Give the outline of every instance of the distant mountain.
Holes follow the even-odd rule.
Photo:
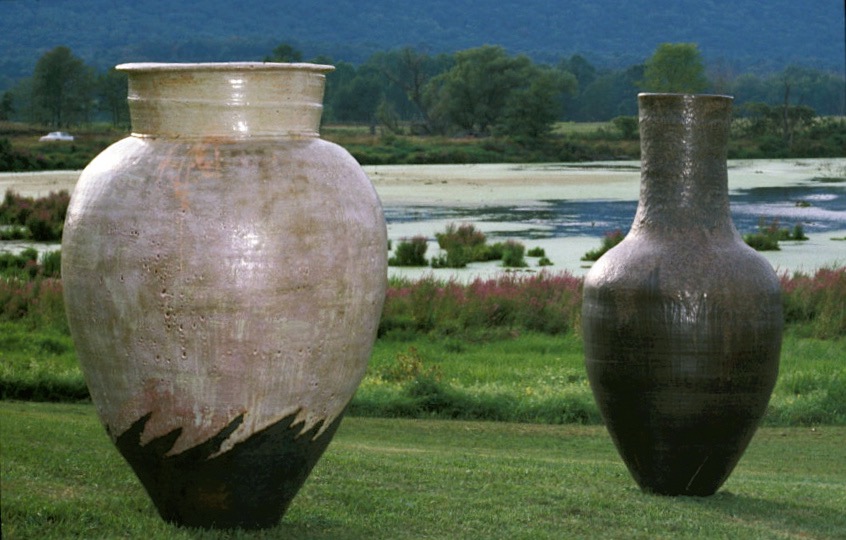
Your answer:
[[[451,52],[487,44],[501,45],[511,53],[526,53],[537,61],[553,62],[578,52],[598,66],[622,67],[644,61],[661,42],[697,42],[706,60],[737,71],[775,72],[793,63],[844,73],[844,0],[524,0],[518,1],[496,0],[240,0],[236,2],[221,0],[0,0],[0,90],[31,73],[36,60],[47,50],[63,44],[88,63],[102,69],[124,61],[199,61],[260,60],[282,41],[295,45],[308,59],[321,55],[337,61],[361,62],[373,53],[409,45],[432,53]]]

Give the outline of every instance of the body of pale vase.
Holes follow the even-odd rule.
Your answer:
[[[85,169],[72,196],[63,239],[63,280],[69,323],[92,400],[113,441],[136,472],[165,520],[203,527],[266,527],[277,522],[328,444],[365,371],[377,329],[386,287],[386,229],[378,197],[360,166],[345,150],[316,136],[325,66],[273,64],[128,65],[134,134],[108,148]]]

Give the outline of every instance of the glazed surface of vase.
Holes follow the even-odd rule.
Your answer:
[[[624,240],[598,260],[585,278],[582,319],[587,373],[596,400],[611,437],[633,477],[644,491],[670,495],[709,495],[717,491],[730,474],[751,439],[766,408],[777,377],[783,321],[779,280],[767,261],[744,243],[730,220],[726,152],[731,114],[731,97],[642,93],[639,97],[642,157],[640,200],[631,230]]]
[[[379,199],[361,167],[343,148],[318,138],[325,74],[332,67],[307,64],[222,63],[218,64],[129,64],[118,67],[128,73],[133,135],[110,146],[84,170],[73,194],[64,229],[62,271],[69,324],[93,402],[109,434],[141,480],[162,516],[170,522],[203,527],[262,527],[275,525],[326,447],[365,372],[381,314],[387,279],[386,227]]]

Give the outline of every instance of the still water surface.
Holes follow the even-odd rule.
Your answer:
[[[623,182],[591,185],[577,194],[562,189],[563,197],[556,199],[546,198],[509,203],[462,203],[469,198],[444,203],[388,204],[384,206],[389,232],[394,246],[403,238],[420,235],[429,237],[428,258],[440,252],[433,235],[452,222],[471,222],[493,240],[512,238],[522,242],[528,247],[542,247],[554,264],[550,271],[564,270],[583,275],[592,264],[581,260],[583,254],[599,246],[601,237],[613,230],[629,231],[637,206],[638,180],[634,166],[633,173]],[[729,164],[730,207],[734,224],[741,234],[755,233],[761,225],[777,224],[782,229],[801,225],[809,240],[801,242],[781,242],[781,251],[762,253],[778,272],[813,272],[820,267],[846,265],[846,159],[813,161],[766,160]],[[463,269],[390,268],[390,275],[409,277],[431,274],[443,278],[471,279],[475,277],[493,277],[504,270],[495,263],[475,263]],[[536,266],[536,261],[529,260],[530,267]],[[484,177],[478,181],[484,186]]]
[[[541,205],[470,207],[440,206],[386,206],[385,211],[388,224],[452,220],[485,223],[518,223],[522,226],[515,230],[501,229],[492,232],[492,236],[530,238],[557,238],[571,236],[599,236],[614,230],[629,231],[637,206],[637,201],[592,199],[588,200],[565,200],[541,201]],[[801,186],[763,187],[735,190],[730,193],[730,204],[734,223],[740,234],[755,232],[760,225],[776,222],[782,227],[802,226],[807,234],[846,230],[846,179],[842,182],[816,182]]]

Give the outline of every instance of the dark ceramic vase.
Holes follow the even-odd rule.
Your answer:
[[[190,526],[260,528],[276,524],[328,445],[366,369],[380,317],[387,282],[386,227],[379,199],[361,167],[344,149],[318,137],[325,76],[332,66],[262,63],[217,63],[213,64],[131,64],[118,67],[128,73],[133,135],[110,146],[83,171],[71,199],[63,236],[62,276],[69,324],[92,400],[106,429],[166,520]]]
[[[711,495],[725,482],[749,443],[766,408],[777,377],[783,320],[779,281],[770,264],[742,241],[732,222],[729,210],[726,158],[732,99],[726,96],[662,94],[639,94],[642,157],[640,200],[631,230],[624,240],[598,260],[585,278],[582,319],[587,373],[597,403],[611,437],[633,477],[643,490],[662,495]]]

